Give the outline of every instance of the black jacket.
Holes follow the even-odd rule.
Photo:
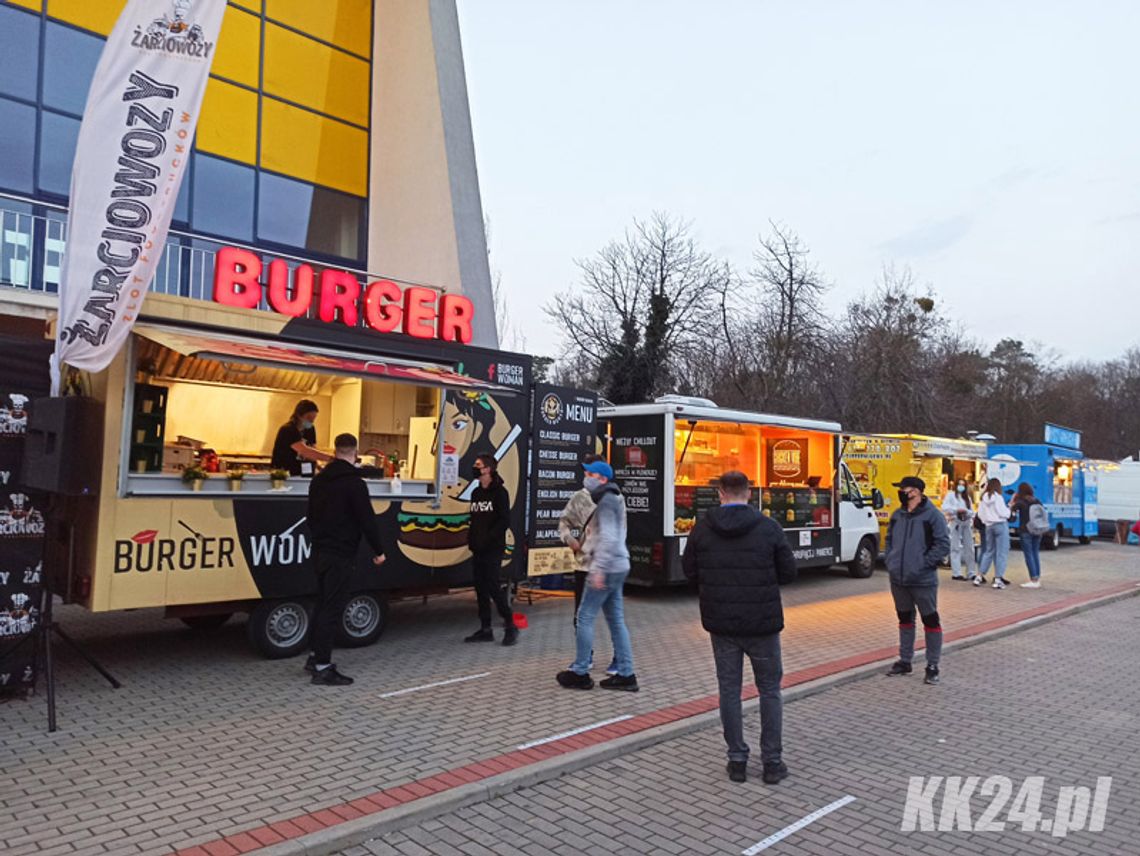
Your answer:
[[[380,555],[384,553],[378,522],[370,501],[367,487],[356,468],[347,462],[338,459],[329,463],[312,480],[309,487],[307,518],[315,551],[355,557],[362,536],[366,538],[375,554]]]
[[[780,632],[784,625],[779,585],[792,582],[796,576],[795,558],[781,527],[754,507],[745,505],[728,505],[713,509],[691,530],[683,557],[683,569],[687,578],[698,583],[702,625],[709,633],[727,636],[761,636]]]
[[[481,553],[504,549],[506,545],[506,536],[510,523],[510,501],[508,492],[501,477],[494,472],[490,488],[483,488],[481,484],[476,487],[472,494],[470,506],[470,522],[468,540],[470,549],[475,553]]]

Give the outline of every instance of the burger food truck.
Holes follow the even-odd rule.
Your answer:
[[[999,479],[1007,499],[1011,499],[1021,482],[1026,482],[1033,488],[1035,496],[1045,505],[1052,528],[1042,539],[1042,548],[1055,550],[1062,537],[1076,538],[1081,544],[1088,544],[1098,533],[1098,468],[1085,459],[1080,447],[1081,432],[1047,423],[1045,427],[1045,442],[1040,444],[1007,444],[993,443],[988,446],[990,475]],[[1018,527],[1015,519],[1011,524],[1011,533],[1017,534]]]
[[[651,404],[598,407],[599,435],[626,499],[631,564],[630,583],[653,586],[685,583],[680,560],[690,530],[718,501],[716,481],[727,470],[742,470],[753,482],[752,500],[763,513],[781,524],[800,567],[824,567],[845,563],[853,577],[870,577],[879,549],[879,531],[873,510],[883,503],[879,490],[863,491],[840,458],[840,426],[836,423],[719,408],[709,400],[666,395]]]
[[[512,500],[512,522],[504,564],[504,578],[521,578],[531,379],[530,357],[470,346],[472,303],[461,295],[384,280],[363,282],[350,272],[264,262],[248,249],[225,248],[216,255],[212,293],[199,300],[150,293],[126,345],[106,370],[82,378],[84,397],[52,399],[57,416],[30,415],[25,481],[44,487],[48,471],[73,482],[94,461],[93,474],[66,504],[57,518],[63,529],[50,541],[48,565],[65,569],[56,592],[96,612],[158,606],[191,625],[218,625],[235,612],[248,611],[250,642],[267,657],[291,656],[305,646],[316,583],[306,516],[308,478],[270,471],[274,437],[302,399],[317,405],[316,448],[329,451],[338,432],[358,434],[369,490],[386,546],[387,562],[377,569],[362,545],[352,599],[342,618],[339,645],[365,645],[382,633],[389,596],[440,592],[471,582],[467,529],[474,457],[493,453]]]
[[[844,460],[863,491],[868,494],[875,487],[886,496],[883,508],[876,511],[880,528],[880,545],[885,544],[886,531],[890,516],[898,505],[892,486],[906,476],[917,476],[925,482],[925,495],[939,507],[953,484],[962,479],[974,487],[975,499],[978,494],[978,486],[985,483],[987,444],[976,440],[943,438],[912,434],[847,435],[844,442]]]

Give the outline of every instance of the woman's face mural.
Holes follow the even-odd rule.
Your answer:
[[[398,546],[402,553],[413,562],[430,567],[446,567],[458,564],[468,558],[469,501],[461,498],[473,478],[472,469],[477,456],[497,451],[511,434],[514,426],[495,400],[483,393],[471,393],[452,390],[447,393],[444,411],[443,449],[436,454],[453,455],[458,459],[458,482],[443,485],[440,508],[432,508],[430,502],[404,503],[398,517]],[[519,493],[521,464],[517,443],[512,442],[498,460],[498,471],[505,484],[513,509]],[[514,532],[508,532],[504,564],[509,562],[515,546]]]

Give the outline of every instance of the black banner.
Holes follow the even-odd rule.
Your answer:
[[[627,507],[628,541],[631,557],[631,579],[639,582],[659,583],[665,571],[664,558],[664,503],[665,499],[664,470],[665,439],[664,432],[665,418],[659,415],[617,417],[610,421],[610,460],[615,472],[615,479],[623,491]]]
[[[42,496],[21,487],[21,462],[32,401],[50,392],[47,364],[52,346],[44,341],[0,335],[0,694],[23,691],[34,686],[36,675],[35,647],[30,635],[38,625],[42,606],[45,523]]]
[[[563,545],[558,534],[558,520],[569,498],[582,487],[581,461],[585,455],[595,451],[596,410],[597,398],[592,392],[538,383],[535,387],[532,417],[532,458],[530,488],[528,540],[529,549],[528,574],[532,576],[573,571],[576,566],[572,555]]]

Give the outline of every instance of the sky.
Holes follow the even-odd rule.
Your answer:
[[[1138,107],[1140,3],[1135,0],[607,0],[458,0],[483,205],[489,222],[492,267],[500,272],[510,318],[526,340],[512,344],[534,354],[556,354],[561,337],[541,311],[555,293],[578,287],[577,259],[589,258],[637,219],[661,210],[689,221],[702,246],[745,272],[769,219],[797,231],[833,288],[828,298],[832,314],[872,287],[885,264],[910,267],[919,281],[932,287],[950,316],[988,347],[1005,336],[1039,344],[1069,359],[1107,360],[1140,343],[1140,111]]]

